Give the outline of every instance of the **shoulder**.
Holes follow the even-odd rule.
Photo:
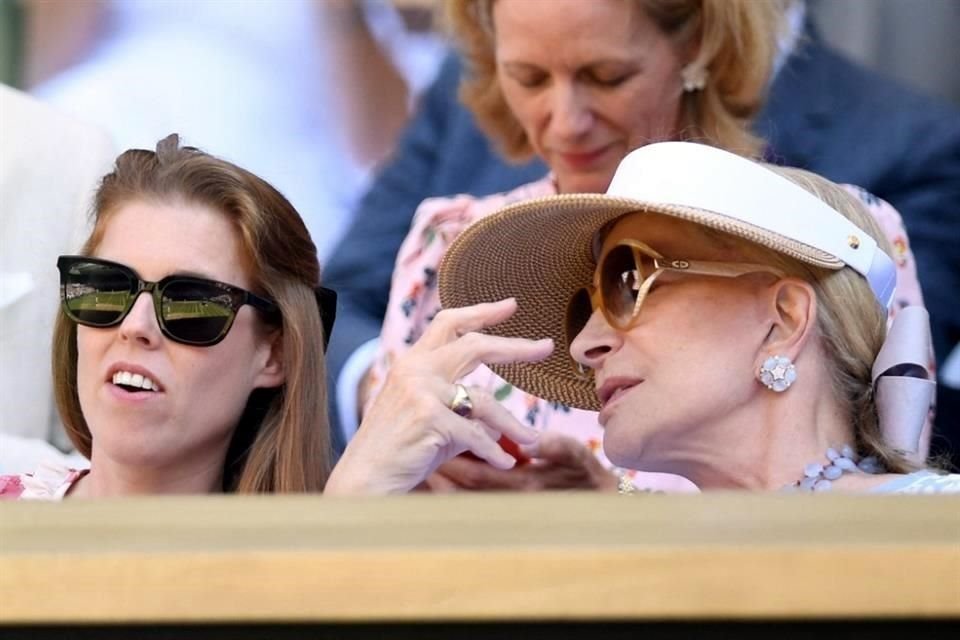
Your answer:
[[[61,500],[76,482],[89,472],[85,469],[74,469],[56,461],[46,461],[41,463],[33,473],[27,473],[16,476],[6,476],[0,477],[0,497],[9,498],[45,500]],[[3,487],[6,479],[7,488]]]
[[[923,470],[904,475],[874,488],[871,492],[878,493],[917,494],[960,494],[960,474],[939,474],[929,470]]]

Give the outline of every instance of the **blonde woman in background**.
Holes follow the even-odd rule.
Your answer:
[[[596,1],[458,0],[447,5],[451,28],[469,71],[460,93],[482,128],[509,157],[519,160],[537,154],[552,170],[546,177],[506,193],[480,198],[462,196],[424,200],[397,257],[379,348],[363,387],[369,401],[388,380],[396,359],[418,340],[440,308],[436,274],[447,248],[465,228],[510,203],[558,193],[604,192],[619,162],[633,149],[662,140],[696,140],[749,156],[759,154],[762,142],[750,131],[751,119],[762,107],[777,53],[777,40],[783,29],[783,3],[772,0]],[[616,469],[602,454],[596,414],[524,393],[483,366],[461,382],[496,399],[518,420],[546,434],[535,454],[539,462],[504,472],[462,457],[443,466],[426,483],[435,491],[465,488],[532,490],[575,487],[615,489],[620,475],[633,471]],[[903,247],[901,296],[911,304],[923,304],[900,218],[889,206],[865,194],[885,229]],[[645,476],[641,485],[672,489],[691,488],[682,479]]]

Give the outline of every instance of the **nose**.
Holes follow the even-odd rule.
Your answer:
[[[162,334],[157,319],[153,300],[149,292],[141,292],[128,313],[119,326],[119,334],[122,340],[133,341],[142,346],[150,348],[159,344],[162,338]]]
[[[595,118],[589,101],[589,97],[585,91],[573,84],[558,83],[554,86],[550,97],[551,123],[554,133],[561,141],[568,142],[575,141],[585,136],[593,126]]]
[[[597,309],[592,314],[584,328],[571,343],[570,350],[571,357],[580,364],[594,370],[599,370],[606,359],[622,345],[622,338],[620,333],[608,324],[601,311]]]

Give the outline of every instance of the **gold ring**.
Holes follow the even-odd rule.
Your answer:
[[[449,406],[454,413],[465,418],[470,418],[474,408],[474,406],[465,386],[461,384],[456,384],[454,397]]]

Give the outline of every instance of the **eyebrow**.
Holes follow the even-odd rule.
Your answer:
[[[642,62],[632,58],[598,58],[577,66],[576,70],[580,70],[609,65],[629,69],[638,69],[643,67]],[[518,60],[503,60],[500,64],[509,71],[538,70],[543,70],[542,66],[535,63]]]

